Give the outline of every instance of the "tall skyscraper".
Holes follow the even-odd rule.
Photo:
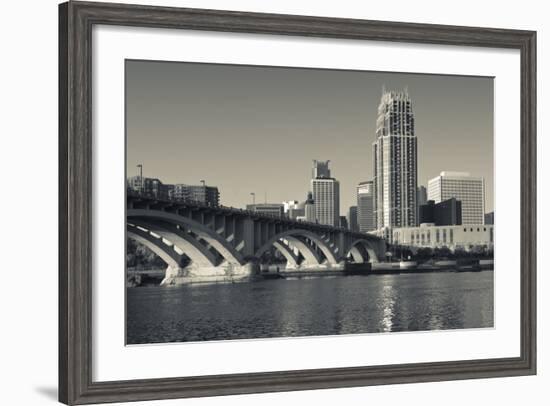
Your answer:
[[[314,165],[312,175],[316,175],[311,180],[311,184],[312,196],[314,201],[315,215],[316,222],[337,227],[339,223],[340,210],[339,205],[339,182],[330,176],[329,161],[318,161],[314,160]]]
[[[350,206],[348,212],[347,218],[349,229],[352,231],[359,231],[358,218],[358,213],[357,215],[358,210],[357,206]]]
[[[349,229],[349,227],[346,216],[340,216],[339,219],[339,227],[347,229]]]
[[[420,206],[425,205],[426,205],[428,200],[427,197],[427,191],[426,187],[421,185],[422,186],[418,186],[417,191],[417,203],[416,201],[417,207],[417,225],[420,225],[421,221],[420,220]]]
[[[414,118],[411,99],[406,88],[403,92],[388,91],[384,89],[378,108],[378,114],[376,126],[376,140],[373,144],[374,186],[374,208],[376,225],[377,229],[388,227],[405,227],[416,226],[417,161],[417,139],[415,135]]]
[[[461,201],[462,207],[462,224],[484,224],[485,204],[485,189],[484,178],[471,176],[466,172],[456,172],[444,171],[438,176],[428,181],[428,199],[438,203],[451,198],[455,198]]]
[[[314,201],[312,192],[308,192],[306,201],[304,202],[305,220],[306,221],[311,222],[315,222],[315,201]]]
[[[357,217],[358,227],[360,232],[368,232],[376,229],[374,218],[374,211],[373,200],[374,196],[373,191],[373,181],[365,181],[359,183],[357,187]]]
[[[330,173],[329,164],[330,160],[324,161],[313,160],[312,177],[312,179],[319,178],[329,178],[331,177]]]

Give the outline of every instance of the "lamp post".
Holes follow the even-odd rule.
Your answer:
[[[255,194],[256,193],[252,192],[249,194],[251,195],[253,200],[252,201],[253,205],[255,205]]]
[[[143,166],[142,164],[138,164],[137,166],[139,169],[140,187],[140,193],[143,193]]]
[[[201,182],[203,187],[205,187],[205,180],[200,180],[200,182]]]

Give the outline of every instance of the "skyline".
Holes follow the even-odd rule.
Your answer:
[[[354,71],[141,61],[126,61],[127,104],[127,177],[137,175],[136,164],[143,164],[144,177],[155,177],[166,183],[199,184],[201,179],[220,189],[221,205],[243,207],[251,203],[250,192],[256,193],[258,203],[263,202],[266,191],[268,203],[279,203],[288,200],[304,201],[310,186],[312,160],[331,160],[332,176],[340,182],[340,215],[345,215],[350,207],[357,204],[355,191],[358,183],[372,179],[372,144],[375,140],[377,108],[384,84],[388,90],[400,91],[407,86],[412,100],[416,121],[418,145],[418,185],[426,186],[429,179],[438,176],[441,171],[466,171],[486,179],[486,212],[493,211],[493,84],[492,78]]]

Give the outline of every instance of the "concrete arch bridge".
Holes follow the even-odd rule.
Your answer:
[[[182,201],[160,200],[127,194],[127,237],[147,246],[167,264],[166,274],[162,284],[182,284],[187,283],[246,280],[255,274],[259,266],[275,256],[286,262],[285,269],[295,271],[318,271],[343,269],[347,262],[363,263],[376,262],[383,257],[386,246],[385,240],[373,235],[355,232],[346,229],[276,217],[245,210],[223,207],[214,207],[202,204]]]

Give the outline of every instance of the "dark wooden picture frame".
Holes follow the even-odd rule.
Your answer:
[[[526,31],[403,23],[176,8],[154,7],[101,3],[69,2],[59,5],[59,401],[69,404],[146,400],[328,388],[525,375],[536,374],[536,32]],[[92,240],[91,236],[92,174],[92,76],[92,28],[94,24],[304,36],[316,37],[518,49],[521,55],[521,321],[521,354],[516,358],[484,359],[475,360],[291,371],[107,382],[93,382],[92,377]]]

